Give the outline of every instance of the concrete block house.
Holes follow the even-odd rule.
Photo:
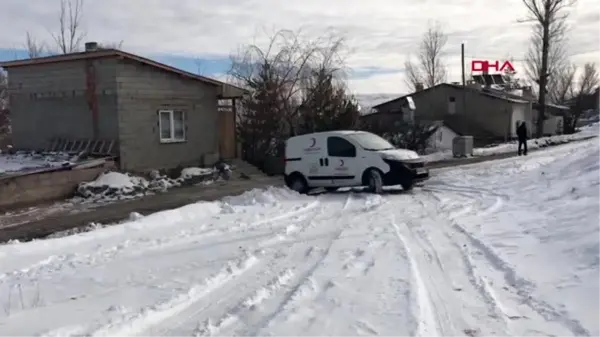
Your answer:
[[[415,92],[378,105],[372,108],[376,111],[366,118],[374,121],[380,117],[389,124],[393,115],[398,119],[404,119],[400,108],[404,97],[411,96],[416,106],[414,118],[443,124],[449,130],[458,135],[473,135],[476,146],[481,146],[491,143],[516,138],[516,121],[525,121],[531,127],[533,123],[532,104],[530,100],[501,93],[497,91],[453,84],[443,83],[436,86]]]
[[[111,146],[105,148],[109,155],[116,156],[120,169],[132,171],[147,171],[153,169],[171,168],[181,165],[213,164],[219,157],[232,158],[236,156],[235,127],[235,109],[219,109],[219,100],[234,100],[244,94],[243,90],[219,81],[180,70],[136,55],[113,49],[98,49],[97,43],[87,43],[85,52],[5,62],[0,64],[8,73],[12,120],[13,148],[33,150],[47,149],[50,144],[58,139],[95,141],[102,140]]]

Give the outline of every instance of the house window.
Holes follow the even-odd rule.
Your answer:
[[[183,111],[171,110],[160,110],[159,113],[160,143],[164,143],[181,142],[185,141],[185,131],[186,127],[185,122],[185,115]]]

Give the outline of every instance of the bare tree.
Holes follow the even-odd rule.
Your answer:
[[[344,66],[341,52],[344,40],[334,35],[328,35],[314,40],[305,40],[300,33],[287,30],[281,30],[274,34],[265,50],[256,45],[249,45],[238,55],[232,57],[232,67],[229,73],[238,84],[247,86],[267,68],[273,77],[278,91],[279,108],[282,114],[281,118],[286,122],[291,134],[295,134],[295,128],[300,110],[299,105],[310,81],[313,70],[322,66],[326,67],[329,74],[335,77],[343,75]]]
[[[46,53],[57,54],[65,54],[77,52],[81,49],[82,42],[86,35],[82,27],[83,10],[84,0],[61,0],[60,5],[58,32],[50,33],[52,37],[55,47],[50,48],[48,44],[38,41],[28,32],[26,38],[26,45],[28,52],[30,58],[38,57]],[[122,49],[124,41],[116,42],[108,42],[100,43],[98,47],[101,49]]]
[[[556,92],[561,90],[560,88],[560,73],[565,73],[571,65],[568,59],[566,41],[566,29],[564,23],[559,22],[549,30],[552,31],[548,53],[547,72],[545,89],[546,100],[553,101]],[[542,63],[543,31],[540,25],[536,24],[533,28],[530,40],[530,45],[525,56],[525,75],[531,84],[536,84],[531,87],[538,90],[534,91],[539,95],[540,74],[542,73]]]
[[[539,66],[531,70],[535,77],[534,79],[539,85],[539,92],[538,99],[539,107],[536,129],[536,136],[540,138],[543,134],[544,117],[545,115],[546,92],[549,78],[552,74],[550,64],[552,57],[560,59],[561,49],[557,45],[563,39],[566,28],[566,9],[574,4],[577,0],[522,0],[530,15],[522,22],[534,22],[533,41],[532,49],[530,51],[533,64],[538,64]],[[551,52],[557,54],[551,57]],[[555,49],[551,49],[553,44]]]
[[[553,103],[558,104],[566,104],[566,102],[574,96],[574,88],[576,77],[577,67],[573,64],[566,62],[561,67],[557,67],[554,72],[554,76],[552,78],[552,85],[548,85],[548,100]]]
[[[405,77],[406,75],[405,83],[409,86],[409,90],[412,92],[417,91],[422,84],[423,86],[423,77],[421,72],[418,66],[413,63],[409,60],[404,62],[405,70]]]
[[[30,58],[34,58],[41,57],[44,53],[45,47],[43,43],[38,41],[28,32],[26,34],[26,48],[28,53],[28,57]]]
[[[2,145],[3,136],[10,132],[9,104],[8,85],[8,77],[6,73],[0,67],[0,145]]]
[[[447,72],[446,66],[442,61],[442,53],[447,41],[447,36],[443,31],[440,23],[430,24],[422,39],[417,56],[417,63],[414,65],[410,59],[405,62],[406,77],[406,83],[415,90],[418,84],[422,84],[425,88],[432,87],[446,80]]]
[[[75,52],[79,50],[85,34],[81,26],[82,20],[84,0],[61,0],[60,6],[59,25],[59,33],[53,33],[52,36],[56,44],[59,53],[66,54]]]
[[[351,128],[356,122],[358,114],[358,105],[346,93],[344,83],[344,74],[343,39],[332,34],[316,39],[304,39],[300,32],[282,30],[274,33],[265,49],[255,44],[246,46],[236,55],[232,56],[232,67],[229,73],[233,83],[248,89],[252,94],[241,101],[237,132],[242,145],[243,158],[262,168],[267,158],[278,155],[282,149],[283,141],[289,136],[311,131],[335,128]]]
[[[0,68],[0,110],[6,109],[8,105],[8,78],[6,72],[4,71]]]
[[[600,82],[600,78],[597,67],[595,63],[586,63],[576,82],[572,81],[570,85],[567,85],[567,95],[568,99],[564,102],[570,106],[570,113],[565,117],[564,125],[565,133],[572,133],[576,131],[576,128],[580,118],[584,112],[586,97],[593,94],[597,89]],[[573,65],[573,73],[572,77],[565,77],[565,83],[569,78],[573,81],[576,69]]]

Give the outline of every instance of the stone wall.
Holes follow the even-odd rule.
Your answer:
[[[37,205],[41,203],[61,200],[73,196],[76,188],[79,183],[96,179],[99,174],[111,168],[115,168],[112,162],[99,167],[48,172],[44,172],[31,174],[7,177],[0,180],[0,211],[6,211],[17,208]]]

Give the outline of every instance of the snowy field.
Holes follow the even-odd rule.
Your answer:
[[[599,148],[597,139],[536,151],[527,156],[436,171],[426,186],[410,193],[392,192],[380,196],[363,193],[338,193],[304,197],[284,189],[258,190],[217,202],[191,204],[179,209],[161,212],[125,224],[60,238],[0,246],[0,335],[92,336],[225,335],[534,335],[598,335],[599,259]]]

